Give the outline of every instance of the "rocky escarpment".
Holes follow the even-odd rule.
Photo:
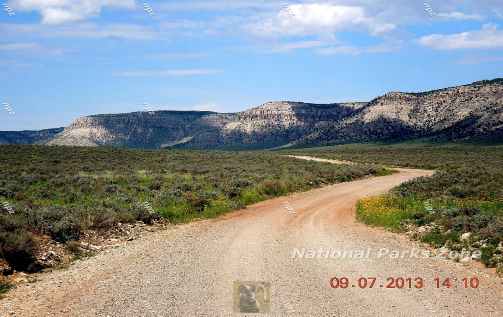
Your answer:
[[[101,146],[101,145],[120,146],[136,148],[159,148],[176,145],[182,142],[188,142],[195,136],[202,134],[209,135],[218,133],[220,126],[226,121],[226,117],[210,112],[156,111],[154,112],[140,112],[124,114],[91,116],[78,119],[47,144],[54,145]]]
[[[0,143],[45,143],[53,145],[99,146],[104,145],[140,148],[162,148],[171,147],[213,149],[219,148],[234,149],[273,148],[295,146],[318,145],[374,141],[397,141],[418,138],[429,138],[446,140],[481,139],[503,142],[503,78],[490,81],[482,81],[467,85],[420,93],[392,92],[366,103],[350,103],[316,104],[284,101],[267,103],[243,112],[227,114],[208,112],[161,111],[89,116],[78,119],[63,131],[39,132],[42,137],[31,139],[8,137],[18,132],[0,133]]]
[[[422,93],[407,93],[393,92],[375,99],[351,115],[299,140],[298,144],[333,144],[353,142],[403,140],[424,137],[447,140],[474,139],[483,139],[495,141],[502,141],[503,121],[503,80],[498,80],[477,82],[470,85],[455,87]]]
[[[96,146],[105,145],[150,148],[178,147],[183,148],[267,148],[281,146],[293,142],[323,126],[346,117],[365,104],[360,103],[342,104],[313,104],[294,102],[271,102],[243,112],[231,114],[223,114],[206,112],[160,111],[113,115],[102,115],[85,117],[78,119],[61,133],[48,143],[52,145],[65,145]]]
[[[353,113],[361,104],[312,104],[296,102],[270,102],[263,105],[237,114],[235,120],[227,123],[223,126],[221,137],[224,146],[239,147],[239,146],[268,148],[273,147],[285,146],[297,140],[307,134],[331,123],[342,119]]]

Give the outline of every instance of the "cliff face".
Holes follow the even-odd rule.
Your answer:
[[[105,145],[150,148],[179,147],[186,148],[266,148],[282,146],[296,140],[322,126],[341,119],[354,112],[361,104],[330,104],[324,105],[288,102],[271,102],[244,112],[229,114],[221,114],[209,112],[185,112],[163,111],[133,113],[129,114],[91,116],[80,118],[49,142],[50,145],[65,145],[96,146]]]
[[[393,92],[377,98],[367,103],[314,104],[295,102],[270,102],[243,112],[227,114],[204,112],[162,111],[107,115],[97,115],[79,118],[63,131],[57,129],[35,132],[0,132],[0,143],[45,143],[53,145],[99,146],[104,145],[143,148],[160,148],[171,147],[211,149],[220,148],[272,148],[296,145],[318,145],[354,142],[404,140],[423,137],[451,140],[474,138],[503,141],[503,78],[491,81],[478,82],[468,85],[421,93],[409,93]]]
[[[356,106],[337,104],[328,104],[324,105],[293,102],[270,102],[258,107],[237,114],[236,120],[232,121],[225,125],[222,131],[222,138],[225,145],[233,146],[242,145],[250,145],[256,147],[274,147],[283,146],[297,140],[321,127],[346,117],[355,111]]]
[[[480,138],[501,141],[503,118],[503,79],[491,81],[477,82],[470,85],[455,87],[422,93],[406,93],[394,92],[375,99],[362,108],[351,115],[323,129],[305,137],[298,143],[330,144],[345,143],[349,142],[401,140],[422,137],[429,137],[448,140],[456,140],[468,138]]]
[[[172,146],[187,141],[195,135],[206,132],[213,134],[219,125],[219,120],[211,120],[215,116],[210,112],[189,112],[167,111],[157,111],[155,112],[141,112],[125,114],[88,116],[78,119],[47,144],[54,145],[98,146],[102,145],[121,146],[137,148],[161,148],[167,146]]]

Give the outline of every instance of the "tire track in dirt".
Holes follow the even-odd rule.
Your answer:
[[[407,258],[314,258],[292,259],[292,250],[301,248],[349,250],[386,248],[403,252],[420,246],[402,236],[356,223],[354,219],[356,201],[363,197],[383,193],[404,182],[418,177],[432,175],[431,171],[407,169],[398,169],[400,173],[339,184],[262,202],[222,217],[173,227],[163,232],[152,233],[137,240],[73,265],[68,269],[40,275],[38,283],[22,285],[8,294],[0,303],[0,316],[234,316],[232,287],[235,280],[267,281],[271,283],[272,316],[501,316],[503,287],[500,280],[483,270],[436,258],[411,259]],[[329,279],[335,276],[345,276],[352,278],[374,276],[382,280],[388,277],[421,277],[431,282],[436,276],[456,278],[477,276],[481,280],[479,289],[436,289],[431,284],[422,289],[361,289],[357,288],[333,289],[329,287]],[[293,213],[285,208],[285,202],[293,209]]]

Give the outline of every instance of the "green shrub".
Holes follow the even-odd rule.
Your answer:
[[[22,230],[23,229],[19,229],[9,232],[0,232],[0,254],[9,264],[14,270],[35,272],[40,268],[35,265],[35,257],[34,255],[36,247],[35,241],[30,233]]]
[[[421,241],[432,245],[436,247],[443,247],[447,240],[446,236],[444,236],[440,230],[436,229],[432,231],[425,234],[421,239]]]
[[[0,276],[0,300],[2,295],[9,291],[13,286],[12,284],[6,277]]]
[[[360,200],[357,204],[357,219],[360,221],[370,225],[383,227],[395,231],[399,231],[404,221],[410,219],[420,216],[419,213],[414,211],[414,200],[402,200],[390,195],[382,195],[384,196],[371,197]]]
[[[119,215],[115,211],[108,209],[100,211],[97,211],[92,214],[91,228],[98,229],[103,229],[110,228],[116,225],[121,219],[123,223],[124,222],[134,222],[134,218],[131,214],[130,217],[123,217],[119,218]]]
[[[290,153],[308,155],[332,159],[340,159],[369,164],[384,164],[390,166],[436,169],[438,171],[431,177],[423,177],[404,183],[393,190],[391,194],[379,204],[365,206],[359,205],[357,214],[360,220],[366,223],[383,226],[395,230],[404,229],[403,224],[414,224],[418,226],[431,225],[437,229],[422,236],[422,240],[437,247],[447,244],[451,246],[463,247],[474,242],[473,249],[484,244],[482,261],[490,266],[503,266],[502,259],[497,247],[503,240],[503,168],[503,147],[456,144],[426,144],[362,145],[344,145],[333,147],[289,151]],[[459,242],[460,235],[466,232],[472,232],[471,241]]]
[[[139,220],[150,225],[161,216],[174,223],[186,222],[196,218],[215,217],[227,211],[291,192],[354,179],[368,175],[381,173],[380,169],[357,166],[339,166],[331,164],[308,162],[285,157],[276,153],[260,152],[180,151],[176,150],[148,151],[106,148],[54,147],[36,146],[0,145],[0,198],[16,204],[17,213],[6,218],[0,213],[0,232],[11,232],[13,236],[3,235],[13,253],[16,249],[28,251],[20,257],[23,266],[27,267],[32,260],[28,254],[37,246],[30,244],[30,235],[47,235],[60,242],[67,242],[79,239],[83,231],[90,229],[98,231],[108,230],[120,223],[132,223]],[[147,201],[156,208],[154,212],[140,204]]]
[[[72,217],[65,216],[61,219],[57,221],[52,225],[51,230],[51,235],[53,239],[59,242],[64,242],[72,240],[79,240],[82,230],[82,225]]]
[[[65,245],[68,251],[70,251],[73,255],[78,256],[80,256],[82,253],[82,249],[80,243],[76,241],[68,241]]]
[[[249,188],[251,189],[244,190],[241,194],[241,195],[240,199],[243,205],[249,205],[260,201],[264,199],[264,196],[263,196],[259,193],[257,189],[253,188]]]
[[[155,221],[160,219],[160,216],[150,205],[140,204],[134,208],[133,211],[133,215],[135,220],[141,221],[145,223],[146,224],[153,224],[154,222]]]
[[[488,245],[486,246],[481,248],[481,253],[482,251],[481,257],[481,261],[490,267],[494,267],[499,263],[497,263],[493,261],[493,257],[496,252],[496,247],[493,245]]]
[[[283,181],[277,180],[265,180],[261,185],[260,191],[265,195],[275,197],[273,196],[278,196],[286,194],[288,190],[286,185]]]

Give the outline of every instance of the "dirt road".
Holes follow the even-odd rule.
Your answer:
[[[120,247],[75,264],[68,269],[41,275],[37,283],[23,285],[11,292],[0,304],[0,315],[31,316],[233,316],[233,281],[262,281],[271,283],[271,316],[501,316],[503,311],[503,287],[500,280],[478,269],[465,267],[461,264],[436,258],[410,257],[411,249],[418,248],[416,244],[399,235],[368,227],[354,221],[355,202],[361,197],[383,193],[402,182],[431,173],[427,171],[403,169],[397,174],[336,185],[260,203],[219,219],[196,222],[149,235]],[[425,284],[423,288],[385,288],[387,277],[421,277]],[[349,288],[330,288],[330,279],[335,276],[350,278]],[[356,285],[358,277],[377,277],[374,288],[361,289]],[[478,289],[464,289],[460,280],[475,276],[481,281]],[[435,288],[434,277],[451,278],[456,288]],[[297,258],[302,251],[306,255],[321,249],[320,256]],[[400,258],[391,257],[391,252],[400,252]],[[325,256],[326,249],[338,252]]]

